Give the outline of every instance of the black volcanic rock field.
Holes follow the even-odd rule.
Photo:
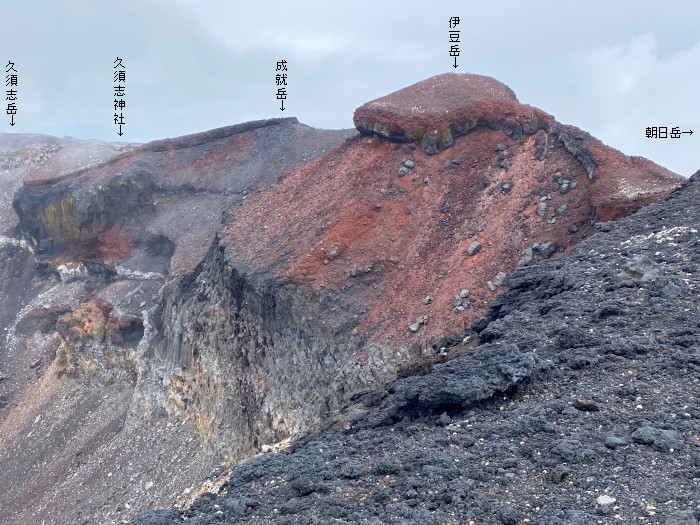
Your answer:
[[[89,525],[197,523],[318,524],[614,524],[697,525],[700,464],[699,172],[688,180],[644,158],[624,155],[586,133],[518,100],[512,90],[491,77],[445,73],[362,105],[354,114],[355,130],[318,130],[290,118],[263,120],[137,145],[20,134],[0,135],[0,179],[8,188],[0,199],[0,525]]]

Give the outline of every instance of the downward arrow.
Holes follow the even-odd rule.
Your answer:
[[[118,135],[121,136],[123,135],[122,129],[122,125],[120,125],[119,131]]]
[[[285,107],[284,109],[284,99],[281,99],[281,111],[284,111]]]
[[[456,68],[458,67],[457,62],[457,58],[455,55],[454,60],[454,66],[452,67]]]
[[[14,126],[15,125],[14,120],[14,114],[12,114],[11,117],[11,126]]]

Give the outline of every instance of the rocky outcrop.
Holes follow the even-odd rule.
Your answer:
[[[426,153],[433,154],[454,144],[454,138],[479,128],[498,129],[511,138],[519,140],[526,136],[537,134],[531,156],[541,161],[547,158],[552,148],[563,147],[577,160],[591,178],[600,169],[600,180],[592,189],[592,201],[597,210],[597,219],[603,221],[622,216],[659,199],[667,190],[672,173],[640,157],[628,157],[606,146],[589,134],[575,127],[559,124],[553,117],[538,109],[520,103],[510,88],[492,78],[469,74],[443,74],[420,82],[391,94],[365,104],[356,110],[354,120],[357,129],[364,135],[378,135],[394,142],[419,144]],[[502,163],[510,163],[509,159],[501,159]]]
[[[292,118],[253,122],[184,137],[153,142],[100,161],[77,167],[64,162],[52,165],[36,164],[24,174],[24,183],[13,200],[22,232],[34,247],[39,269],[54,286],[42,296],[40,305],[27,306],[14,333],[36,348],[34,332],[58,334],[61,342],[57,349],[53,343],[43,352],[57,357],[61,373],[73,374],[90,384],[107,384],[119,379],[134,385],[139,364],[135,352],[144,333],[144,312],[157,304],[159,291],[169,278],[193,271],[203,262],[221,224],[223,212],[250,193],[275,182],[286,170],[340,143],[348,133],[315,131]],[[64,312],[58,319],[50,312]]]
[[[195,418],[207,449],[222,457],[241,458],[313,427],[326,415],[337,410],[350,399],[390,380],[397,362],[404,362],[419,356],[397,355],[396,349],[370,342],[364,335],[354,334],[343,324],[321,322],[323,306],[315,290],[290,284],[252,279],[242,274],[227,261],[223,244],[215,242],[199,275],[173,282],[165,286],[161,303],[149,316],[153,333],[146,355],[140,357],[142,367],[137,394],[148,414],[164,406],[172,415]]]

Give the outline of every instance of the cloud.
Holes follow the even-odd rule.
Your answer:
[[[448,18],[453,15],[462,18],[463,48],[459,71],[490,75],[512,87],[520,100],[554,114],[560,121],[579,126],[626,153],[643,155],[684,175],[696,170],[695,146],[700,138],[700,109],[693,86],[700,84],[700,45],[695,25],[700,16],[700,1],[684,1],[662,4],[655,0],[590,1],[584,8],[554,0],[543,0],[536,5],[508,0],[497,8],[487,3],[426,5],[423,1],[377,2],[366,0],[336,3],[314,0],[293,4],[279,1],[238,3],[227,0],[123,0],[116,9],[91,0],[27,1],[8,4],[4,17],[11,21],[0,34],[0,50],[22,66],[23,98],[19,130],[100,139],[116,139],[109,117],[109,65],[117,54],[127,59],[129,83],[127,140],[143,141],[183,134],[254,119],[281,116],[274,94],[274,63],[282,57],[290,62],[288,111],[283,112],[315,127],[340,128],[352,126],[352,112],[358,105],[438,73],[453,71],[447,45]],[[698,127],[692,140],[655,142],[644,138],[644,128],[655,125]]]
[[[658,37],[648,32],[614,45],[587,50],[577,56],[579,87],[576,97],[585,102],[588,111],[579,113],[576,125],[597,131],[597,137],[627,153],[651,157],[657,162],[687,176],[700,166],[700,161],[687,154],[689,148],[696,149],[696,136],[685,135],[679,139],[648,139],[645,135],[646,128],[656,126],[679,127],[686,131],[694,127],[700,132],[700,105],[696,100],[696,87],[700,81],[700,73],[697,66],[700,62],[700,41],[687,48],[661,54]]]
[[[598,77],[593,85],[599,88],[606,87],[605,92],[609,93],[611,87],[613,93],[619,96],[627,95],[631,90],[638,87],[640,83],[654,68],[659,63],[656,38],[651,34],[647,33],[633,38],[628,41],[608,47],[599,47],[593,50],[582,53],[580,60],[587,71]]]

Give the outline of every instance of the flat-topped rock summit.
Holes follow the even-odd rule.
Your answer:
[[[531,134],[554,123],[553,117],[540,110],[520,103],[515,94],[508,86],[490,77],[471,74],[455,74],[449,73],[432,77],[375,100],[366,103],[355,111],[354,122],[357,129],[364,134],[376,134],[397,142],[419,142],[427,153],[434,153],[452,145],[455,137],[465,134],[477,126],[485,126],[505,131],[508,135],[518,139],[522,134]]]

